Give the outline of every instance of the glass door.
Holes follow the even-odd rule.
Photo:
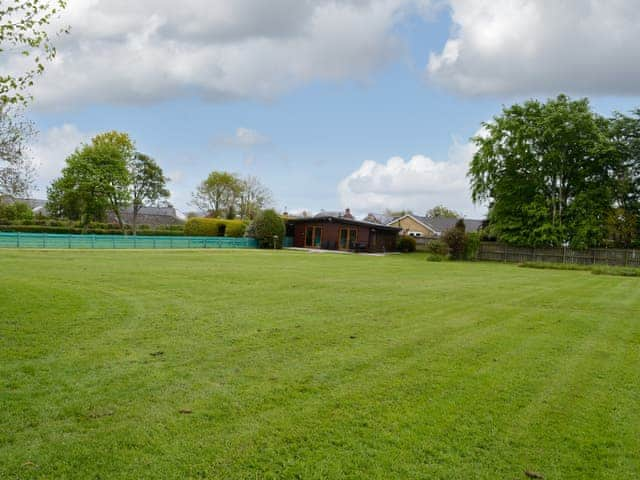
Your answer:
[[[310,226],[306,228],[305,235],[305,247],[312,248],[321,248],[322,244],[322,227],[317,227]]]
[[[339,236],[339,250],[353,250],[356,248],[357,236],[357,229],[350,229],[344,228],[340,229]]]

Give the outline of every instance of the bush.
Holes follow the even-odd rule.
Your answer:
[[[253,223],[251,230],[253,234],[258,241],[260,248],[282,248],[282,244],[285,234],[285,226],[284,222],[278,213],[273,209],[269,209],[259,213]],[[277,241],[273,238],[277,235]]]
[[[216,236],[239,237],[243,237],[246,229],[246,223],[240,220],[229,220],[206,218],[190,218],[184,226],[184,235],[191,236]]]
[[[70,224],[63,226],[22,225],[20,224],[11,224],[9,225],[0,225],[0,232],[6,232],[11,233],[16,232],[25,233],[68,234],[83,234],[106,235],[123,235],[122,230],[102,229],[91,228],[85,229],[81,226],[77,224]],[[138,236],[172,236],[176,237],[183,236],[183,233],[179,231],[163,230],[149,230],[142,232],[138,232]],[[127,235],[131,235],[131,231],[127,231]]]
[[[4,220],[12,221],[16,221],[20,220],[25,221],[32,221],[34,217],[33,212],[29,205],[23,202],[15,202],[15,203],[6,205],[0,204],[0,218]]]
[[[440,240],[435,240],[433,241],[428,241],[426,244],[426,252],[429,254],[441,256],[445,257],[449,255],[449,247],[444,241]]]
[[[455,226],[444,233],[443,238],[450,250],[450,255],[453,260],[464,260],[466,237],[466,228],[463,220],[460,219]]]
[[[477,259],[478,252],[480,247],[480,235],[477,233],[471,233],[467,234],[466,233],[463,259],[469,261],[473,261]]]
[[[434,253],[429,253],[426,258],[427,261],[432,262],[441,262],[445,260],[447,255],[443,255]]]
[[[397,247],[399,251],[406,253],[415,252],[416,250],[416,240],[409,236],[401,236],[398,241]]]

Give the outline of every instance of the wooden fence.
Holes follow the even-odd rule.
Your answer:
[[[482,242],[478,252],[478,260],[524,263],[525,262],[541,262],[588,265],[608,265],[617,266],[640,267],[640,250],[606,248],[582,250],[575,250],[568,248],[542,248],[514,247],[492,242]]]

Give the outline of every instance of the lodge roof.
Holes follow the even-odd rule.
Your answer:
[[[402,228],[393,227],[372,222],[347,218],[340,215],[336,215],[326,212],[328,213],[322,213],[310,218],[292,218],[287,220],[288,223],[321,223],[325,222],[330,223],[335,223],[359,226],[370,228],[377,230],[400,232]]]

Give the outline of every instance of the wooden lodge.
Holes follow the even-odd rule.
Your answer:
[[[291,218],[286,221],[287,236],[293,237],[293,247],[304,248],[347,251],[378,253],[395,251],[397,246],[397,237],[401,229],[365,221],[355,220],[348,210],[343,214],[324,212],[309,218]]]

